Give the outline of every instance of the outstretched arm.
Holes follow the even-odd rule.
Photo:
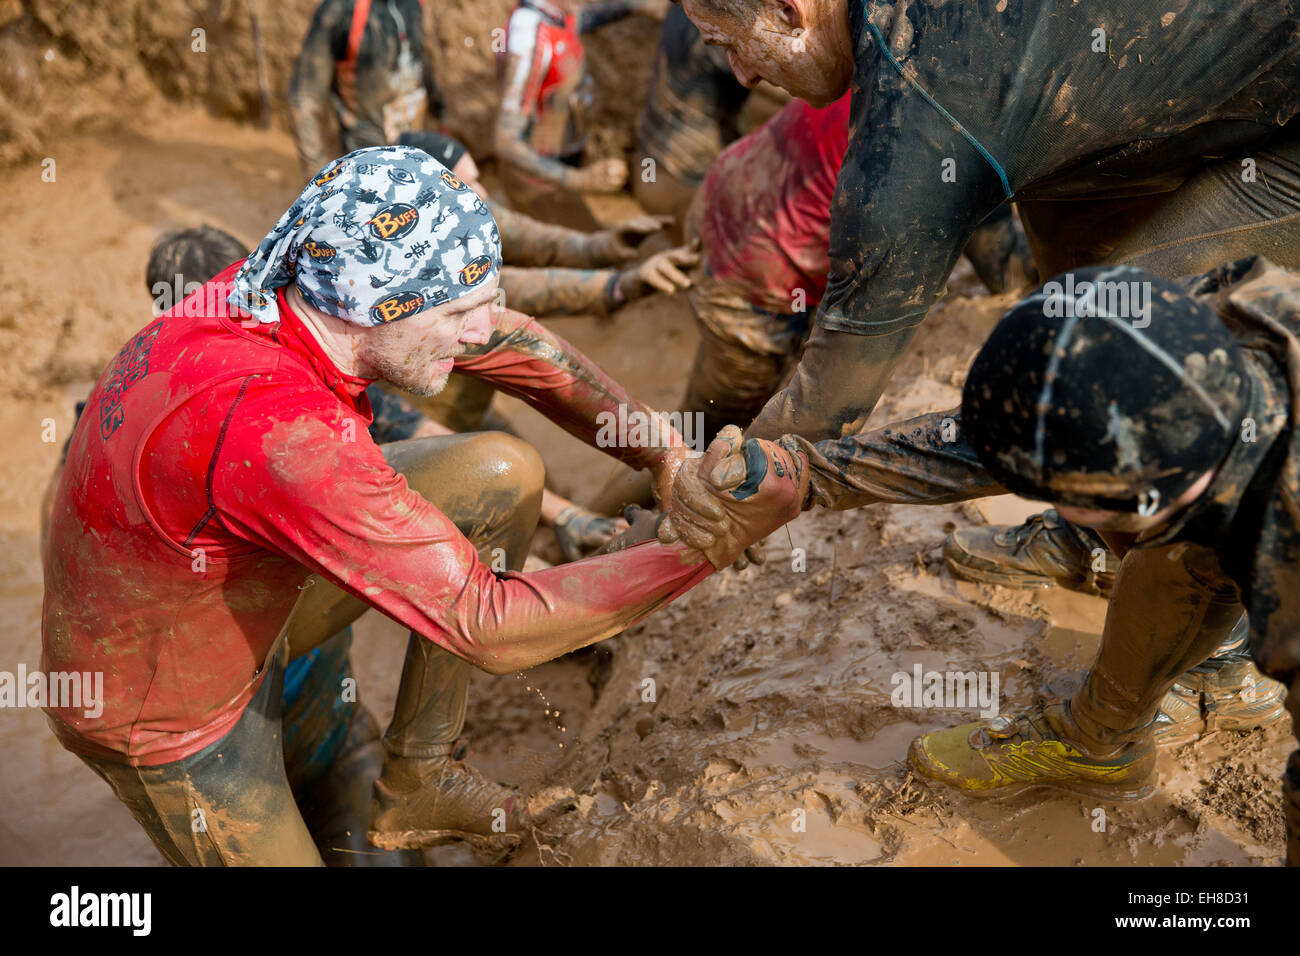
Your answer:
[[[530,573],[492,571],[449,517],[409,487],[365,433],[366,422],[331,396],[287,394],[270,383],[254,383],[237,411],[245,427],[231,429],[214,468],[212,494],[224,525],[244,539],[293,560],[457,656],[489,672],[500,675],[533,666],[617,633],[706,578],[712,569],[702,555],[686,546],[647,542],[620,552]]]
[[[540,221],[489,199],[487,203],[497,223],[501,238],[503,260],[513,266],[552,267],[591,269],[622,265],[637,258],[638,249],[647,238],[660,232],[672,223],[671,216],[636,216],[611,228],[588,233]],[[520,308],[525,312],[535,314],[532,309]]]
[[[510,308],[532,315],[567,315],[584,314],[607,315],[629,302],[655,291],[671,294],[690,287],[690,280],[685,271],[698,263],[699,255],[684,246],[655,254],[642,263],[619,270],[537,269],[506,267],[502,269],[500,286],[506,297],[505,302]]]
[[[631,397],[626,390],[572,345],[543,327],[536,319],[507,308],[497,312],[491,337],[486,345],[474,346],[456,360],[455,371],[485,380],[500,390],[524,400],[572,434],[634,468],[654,470],[657,496],[665,502],[676,469],[685,455],[683,436],[654,410]],[[625,436],[617,433],[620,421],[627,425]],[[647,426],[636,430],[638,421]]]
[[[883,502],[894,504],[941,504],[1006,493],[1004,489],[986,473],[973,449],[964,441],[959,408],[948,411],[929,413],[850,436],[813,443],[797,436],[787,436],[781,442],[806,454],[810,475],[810,492],[805,507],[819,506],[833,510],[845,510]]]

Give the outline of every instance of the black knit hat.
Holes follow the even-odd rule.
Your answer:
[[[228,266],[248,255],[249,247],[230,234],[218,228],[204,225],[198,227],[174,231],[162,236],[152,249],[146,269],[146,282],[151,294],[156,294],[155,289],[159,284],[170,287],[179,274],[183,285],[190,283],[206,283]]]
[[[453,170],[456,164],[468,151],[466,147],[456,139],[434,131],[409,131],[401,134],[399,141],[400,145],[415,147],[426,152],[449,170]]]
[[[1239,438],[1249,388],[1244,354],[1225,325],[1210,308],[1169,281],[1131,266],[1085,268],[1056,277],[1005,314],[973,362],[963,391],[962,418],[966,436],[987,471],[1011,491],[1029,497],[1081,508],[1149,514],[1177,500],[1206,472],[1218,466]]]

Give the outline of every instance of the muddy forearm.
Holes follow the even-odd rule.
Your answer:
[[[659,465],[668,448],[684,444],[679,432],[660,420],[654,410],[630,397],[626,390],[568,342],[550,332],[534,319],[507,308],[498,314],[495,329],[488,344],[472,348],[456,360],[455,370],[488,381],[491,385],[532,405],[571,434],[636,469]],[[628,435],[609,435],[612,424],[628,423]],[[654,420],[657,427],[636,428],[637,421],[648,423]]]
[[[576,170],[562,162],[542,155],[532,148],[525,137],[526,121],[522,115],[509,110],[503,105],[499,113],[495,141],[495,147],[498,158],[527,173],[565,188],[573,188]]]
[[[460,593],[437,642],[450,651],[493,674],[505,674],[532,667],[618,633],[699,583],[714,570],[701,554],[683,546],[647,542],[619,552],[578,561],[537,572],[495,574],[484,569]]]
[[[862,335],[830,330],[815,326],[791,381],[770,400],[747,430],[746,436],[773,440],[784,434],[798,435],[813,442],[857,434],[861,431],[916,330],[916,326],[882,335]]]
[[[586,233],[539,221],[523,213],[503,207],[489,199],[488,204],[496,220],[501,239],[503,259],[513,265],[537,267],[559,267],[579,269],[594,269],[613,264],[614,257],[603,238],[607,233]]]
[[[962,438],[960,408],[945,412],[935,412],[854,435],[812,443],[803,437],[791,436],[796,447],[808,455],[810,477],[809,495],[805,507],[819,506],[833,510],[846,510],[882,502],[897,504],[941,504],[1005,493],[1004,489],[985,472],[972,448]]]
[[[509,308],[534,316],[561,315],[608,315],[615,307],[615,284],[620,274],[614,270],[587,270],[552,268],[519,268],[506,266],[502,269],[500,286],[504,291],[506,304]]]

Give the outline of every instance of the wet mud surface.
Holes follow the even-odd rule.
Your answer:
[[[1272,864],[1283,852],[1278,775],[1291,745],[1284,727],[1253,735],[1225,733],[1160,754],[1160,789],[1144,802],[1114,805],[1045,789],[994,802],[945,794],[909,776],[903,760],[917,733],[974,719],[974,711],[894,707],[891,676],[914,669],[997,672],[1004,711],[1029,702],[1040,682],[1091,662],[1105,612],[1101,600],[1057,590],[1008,591],[956,581],[942,566],[941,540],[952,526],[1019,519],[1036,509],[1014,498],[974,504],[807,514],[769,539],[767,566],[721,573],[645,623],[596,647],[518,676],[473,678],[468,727],[474,763],[499,779],[526,786],[544,821],[516,850],[494,855],[457,844],[429,851],[438,865],[747,864],[1123,864],[1150,865]],[[72,421],[72,406],[125,339],[150,318],[142,271],[150,244],[163,229],[207,221],[254,242],[298,190],[291,140],[186,112],[167,118],[167,133],[111,132],[59,144],[59,182],[42,184],[38,163],[13,167],[0,218],[12,236],[41,222],[40,244],[14,243],[0,270],[0,425],[9,447],[0,466],[0,670],[38,666],[41,589],[37,514],[41,493]],[[57,744],[38,710],[3,709],[0,720],[0,864],[162,865],[162,858],[101,780]],[[571,317],[548,323],[646,402],[668,408],[682,395],[696,336],[684,302],[655,295],[622,311],[611,324]],[[967,362],[1010,298],[990,298],[962,271],[934,310],[876,412],[875,423],[955,405]],[[510,399],[495,405],[543,455],[553,488],[583,503],[619,467]],[[357,624],[354,659],[363,701],[383,724],[390,714],[406,640],[398,626],[371,611]],[[612,201],[597,210],[606,219],[633,211]],[[803,571],[792,567],[795,547],[804,549]],[[58,440],[41,441],[47,417]]]

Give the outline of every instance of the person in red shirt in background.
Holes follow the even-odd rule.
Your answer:
[[[692,202],[686,225],[686,238],[700,241],[702,261],[693,274],[687,296],[699,324],[700,341],[682,405],[683,413],[702,415],[704,440],[711,440],[725,424],[747,426],[776,391],[797,359],[828,281],[831,204],[847,144],[850,100],[848,94],[822,110],[794,99],[761,127],[731,144],[715,161]],[[1028,246],[1008,206],[1002,208],[976,230],[964,254],[989,290],[996,293],[1025,286],[1036,277]],[[649,503],[650,488],[641,475],[620,474],[596,497],[592,510],[611,515],[628,502]]]
[[[731,143],[768,121],[790,99],[785,90],[763,83],[751,90],[741,85],[732,72],[724,50],[706,45],[699,31],[679,5],[672,6],[662,24],[646,99],[636,127],[636,156],[642,167],[632,177],[632,191],[639,204],[649,213],[670,215],[677,221],[674,237],[679,238],[692,198],[720,153]]]
[[[515,208],[534,216],[582,230],[595,230],[598,225],[578,193],[617,193],[627,182],[627,164],[621,159],[607,158],[582,166],[591,96],[581,35],[637,12],[662,20],[668,9],[668,0],[602,0],[588,4],[578,0],[521,0],[510,16],[506,32],[506,48],[500,64],[501,98],[495,137],[495,146],[507,195]]]
[[[72,435],[43,550],[42,670],[103,673],[105,694],[98,713],[53,700],[46,713],[59,741],[106,780],[169,860],[177,865],[318,864],[321,860],[287,782],[279,732],[284,662],[327,640],[372,605],[413,630],[372,810],[370,841],[384,848],[420,846],[450,838],[516,840],[523,824],[519,796],[466,768],[461,731],[470,666],[499,675],[528,667],[610,636],[693,586],[759,536],[791,518],[808,481],[791,461],[748,502],[735,501],[742,529],[732,545],[709,553],[629,535],[624,550],[547,570],[518,574],[539,509],[542,469],[534,451],[507,435],[464,435],[394,443],[381,451],[369,437],[366,387],[379,377],[420,395],[436,393],[452,369],[484,376],[594,444],[598,415],[624,406],[652,415],[576,351],[525,316],[492,307],[500,264],[498,232],[486,207],[464,183],[422,151],[399,146],[357,150],[320,171],[255,251],[133,336],[100,378]],[[630,465],[651,468],[665,500],[684,453],[677,433],[661,428],[659,442],[607,450]]]

